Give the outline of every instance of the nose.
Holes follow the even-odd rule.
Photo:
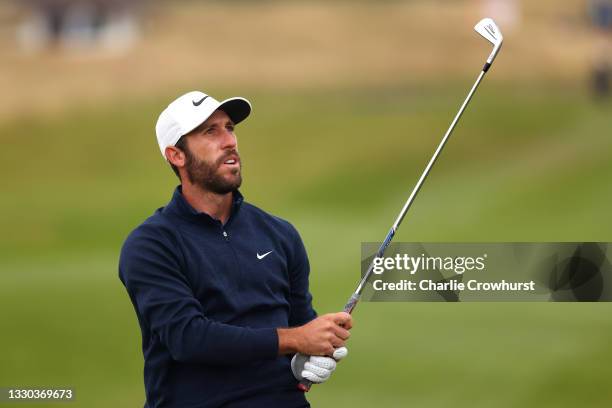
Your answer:
[[[229,129],[224,129],[223,131],[222,142],[222,146],[221,146],[223,150],[228,149],[236,149],[237,145],[237,140],[236,136],[233,131],[227,130]]]

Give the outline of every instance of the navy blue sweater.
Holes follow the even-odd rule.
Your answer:
[[[291,372],[289,356],[278,356],[278,340],[276,328],[302,325],[316,317],[308,287],[309,265],[305,249],[297,231],[289,223],[245,202],[238,191],[234,192],[231,216],[225,225],[204,213],[198,213],[184,200],[179,185],[167,207],[159,209],[129,235],[122,248],[119,264],[119,275],[133,303],[141,327],[146,397],[145,408],[162,407],[309,407]]]

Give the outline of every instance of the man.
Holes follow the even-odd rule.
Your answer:
[[[352,322],[349,314],[339,313],[316,317],[308,287],[309,264],[303,244],[296,230],[289,223],[245,202],[238,189],[242,181],[241,164],[234,127],[251,113],[251,104],[244,98],[233,98],[220,102],[201,92],[194,91],[179,97],[160,114],[156,127],[157,139],[162,154],[182,182],[167,206],[159,209],[130,234],[123,246],[119,263],[119,275],[135,308],[142,334],[146,396],[146,407],[309,407],[304,395],[298,388],[298,381],[324,382],[335,368],[336,362],[347,354],[344,343],[348,338]]]

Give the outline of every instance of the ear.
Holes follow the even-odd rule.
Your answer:
[[[178,148],[174,146],[168,146],[165,150],[165,156],[169,163],[170,163],[177,167],[184,167],[186,159],[184,152]]]

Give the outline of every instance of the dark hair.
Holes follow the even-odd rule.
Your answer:
[[[178,148],[184,152],[186,152],[187,148],[186,138],[183,137],[182,136],[174,146]],[[169,162],[172,169],[177,177],[181,181],[180,175],[177,167],[170,162]]]

